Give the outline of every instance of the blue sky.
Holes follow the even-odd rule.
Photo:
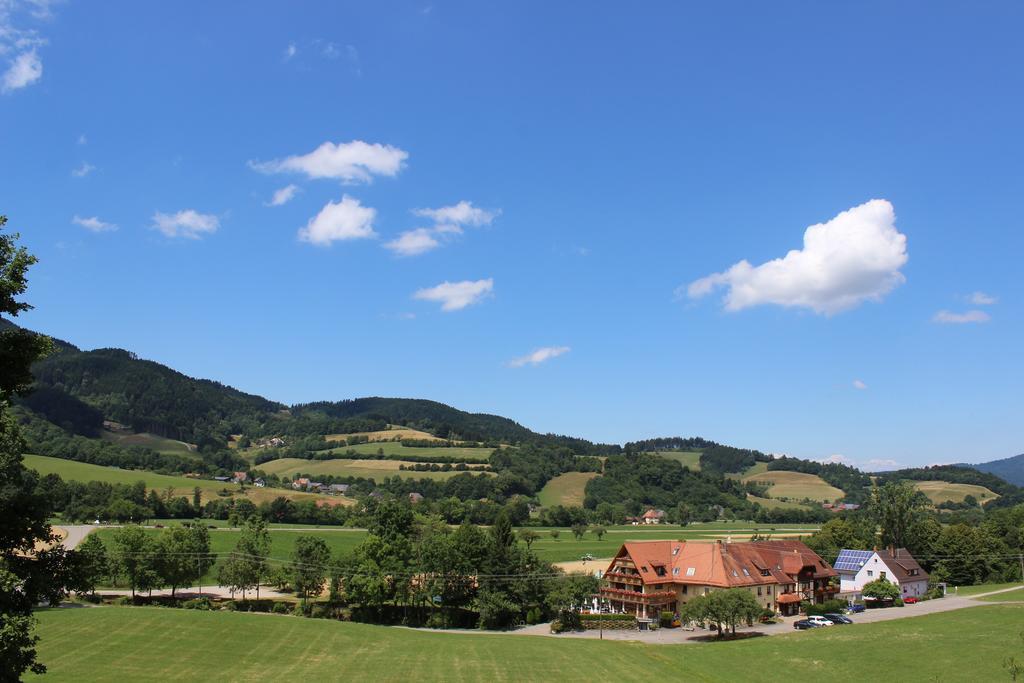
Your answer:
[[[287,403],[375,395],[433,398],[464,409],[507,415],[532,428],[615,442],[660,435],[699,435],[733,444],[817,459],[836,457],[865,467],[987,460],[1024,452],[1020,198],[1024,189],[1024,42],[1024,8],[1018,3],[741,3],[382,3],[58,3],[0,0],[0,209],[37,256],[24,324],[90,348],[112,346]]]

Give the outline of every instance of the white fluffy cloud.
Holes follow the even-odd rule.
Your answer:
[[[91,164],[87,162],[83,162],[80,166],[72,170],[71,174],[75,177],[80,178],[84,177],[88,175],[97,168]]]
[[[934,322],[942,324],[960,324],[983,323],[989,322],[991,318],[989,314],[984,311],[978,310],[971,310],[961,313],[952,312],[947,310],[939,310],[933,317]]]
[[[251,168],[264,173],[282,173],[289,172],[305,174],[310,179],[337,179],[347,183],[370,182],[374,176],[394,176],[400,171],[409,153],[391,145],[371,144],[357,140],[346,143],[325,142],[312,152],[302,155],[294,155],[281,159],[264,162],[250,162]]]
[[[434,230],[426,228],[419,228],[403,232],[394,240],[384,243],[384,247],[389,249],[401,256],[411,256],[421,254],[440,246],[440,242],[436,239]]]
[[[297,185],[290,184],[275,191],[270,202],[266,203],[267,206],[280,206],[285,204],[295,197],[300,189]]]
[[[995,305],[999,300],[995,297],[979,291],[975,291],[968,299],[971,304],[978,306]]]
[[[0,81],[0,92],[7,93],[29,86],[39,80],[43,73],[43,64],[34,48],[17,55],[9,64]]]
[[[310,219],[306,227],[300,229],[298,235],[301,240],[320,246],[328,246],[336,241],[372,238],[376,236],[373,226],[377,211],[373,208],[362,206],[359,200],[348,195],[344,195],[340,203],[328,202],[314,218]]]
[[[508,362],[508,366],[514,368],[523,367],[527,365],[538,365],[546,361],[569,352],[571,349],[567,346],[559,346],[555,347],[542,347],[524,356],[516,358]]]
[[[178,211],[175,215],[158,212],[154,214],[152,228],[158,230],[167,237],[172,238],[182,237],[190,239],[199,239],[206,234],[216,232],[219,227],[219,220],[215,215],[199,213],[191,209]]]
[[[808,308],[819,314],[831,315],[854,307],[867,300],[878,300],[906,280],[899,269],[907,262],[906,237],[896,230],[894,209],[887,200],[873,200],[841,213],[827,222],[810,226],[805,230],[803,249],[790,251],[783,257],[755,266],[744,259],[727,270],[694,281],[685,289],[689,298],[701,298],[721,286],[729,288],[724,301],[726,310],[733,311],[764,304]]]
[[[859,379],[855,379],[852,383],[852,385],[855,389],[862,390],[868,389],[866,383]]]
[[[431,218],[437,226],[451,226],[459,229],[463,226],[480,226],[490,224],[500,212],[487,210],[476,207],[469,201],[463,200],[454,205],[433,209],[429,208],[417,209],[412,212],[416,215]]]
[[[435,225],[429,227],[421,227],[403,232],[395,239],[382,245],[401,256],[411,256],[421,254],[436,248],[453,235],[463,234],[463,226],[477,226],[488,225],[500,214],[500,210],[487,210],[476,207],[470,202],[464,200],[454,205],[434,209],[426,208],[413,210],[413,214],[432,219]]]
[[[863,464],[861,469],[870,472],[889,470],[898,469],[901,465],[898,461],[891,459],[879,459],[869,459]]]
[[[80,217],[76,214],[72,219],[72,223],[76,224],[93,232],[105,232],[118,230],[118,225],[102,221],[97,216],[89,217]]]
[[[414,293],[413,299],[437,302],[441,303],[441,310],[448,312],[460,310],[468,306],[479,302],[493,291],[493,279],[489,278],[475,281],[444,282],[434,287],[421,289]]]

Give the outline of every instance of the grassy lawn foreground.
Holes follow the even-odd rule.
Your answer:
[[[143,680],[281,680],[307,677],[332,680],[544,681],[647,680],[735,681],[749,679],[755,670],[769,678],[822,681],[850,671],[862,671],[869,661],[872,679],[910,681],[970,681],[1007,679],[1001,663],[1009,655],[1024,656],[1018,635],[1024,616],[1024,606],[988,606],[873,624],[858,625],[736,642],[673,646],[622,642],[488,634],[444,634],[272,615],[113,607],[49,610],[40,611],[40,658],[49,668],[48,681]]]

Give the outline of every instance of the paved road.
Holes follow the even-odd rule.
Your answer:
[[[86,537],[90,533],[98,527],[91,525],[65,525],[63,524],[58,527],[67,533],[61,544],[66,548],[70,550],[76,548]]]
[[[1022,585],[967,597],[951,595],[941,599],[930,600],[900,608],[876,609],[851,616],[857,624],[878,622],[994,604],[980,601],[976,598],[1019,590]],[[653,632],[623,631],[604,631],[604,639],[635,641],[654,644],[682,644],[698,642],[697,638],[704,638],[716,632],[707,630],[659,629]],[[600,638],[599,632],[590,630],[576,633],[550,634],[550,623],[520,628],[515,634],[576,638]],[[755,632],[767,635],[777,635],[795,632],[792,624],[800,617],[788,617],[775,624],[738,628],[737,633]],[[834,626],[828,628],[846,628],[843,626]]]

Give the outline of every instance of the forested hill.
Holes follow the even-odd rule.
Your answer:
[[[977,464],[962,464],[961,467],[965,467],[992,474],[1020,487],[1024,487],[1024,453],[1013,457]]]
[[[92,437],[100,428],[104,419],[128,425],[133,429],[195,444],[216,446],[226,444],[229,434],[257,429],[274,414],[285,409],[283,405],[210,380],[192,378],[156,362],[139,359],[131,352],[119,349],[101,349],[85,351],[64,347],[34,365],[32,370],[36,380],[36,390],[24,399],[25,405],[58,425],[71,424],[77,433]]]
[[[513,444],[522,443],[537,443],[552,446],[565,446],[580,454],[613,454],[622,451],[618,445],[596,444],[583,439],[553,434],[539,434],[508,418],[482,413],[469,413],[435,401],[420,399],[368,397],[334,402],[319,402],[296,405],[291,408],[294,417],[299,418],[320,414],[337,419],[362,418],[382,418],[387,422],[425,431],[445,439]]]
[[[104,419],[120,423],[137,432],[145,432],[198,445],[202,449],[224,449],[231,434],[311,436],[382,428],[387,423],[412,427],[444,438],[500,444],[534,444],[569,448],[577,454],[614,454],[621,450],[618,445],[595,444],[587,440],[551,434],[539,434],[505,417],[467,412],[431,400],[375,397],[289,406],[210,380],[190,377],[157,362],[141,359],[132,352],[120,349],[98,349],[84,352],[69,342],[55,340],[55,352],[33,365],[34,391],[18,402],[39,416],[69,432],[87,437],[99,436]]]

